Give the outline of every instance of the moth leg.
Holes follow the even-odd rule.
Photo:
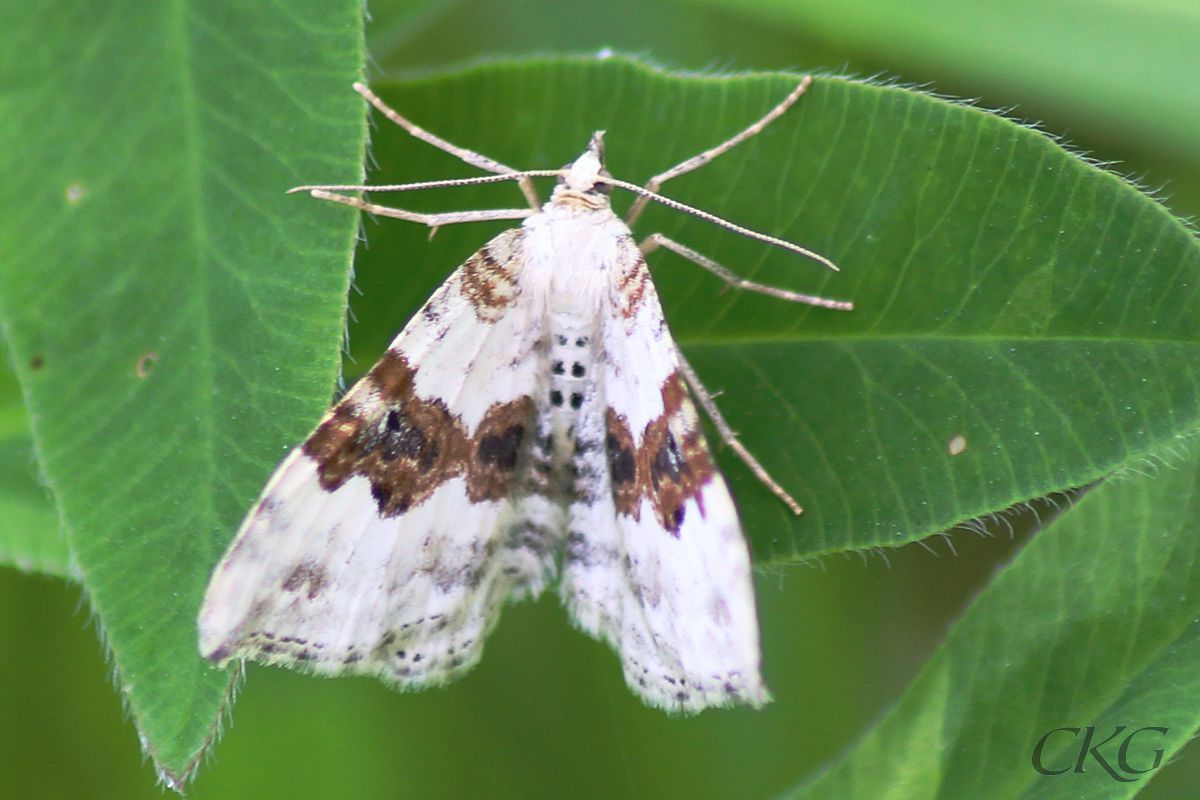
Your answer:
[[[532,209],[498,209],[434,213],[421,213],[370,203],[359,198],[319,189],[313,189],[309,192],[313,197],[346,205],[377,215],[395,218],[426,225],[433,229],[450,224],[502,220],[522,219],[537,213]]]
[[[700,382],[696,374],[681,352],[677,351],[680,368],[691,391],[714,425],[723,442],[736,453],[756,477],[797,515],[802,514],[802,509],[795,499],[773,479],[765,469],[740,441],[719,410],[713,397]]]
[[[455,157],[474,167],[497,174],[506,174],[519,171],[495,160],[471,150],[450,143],[416,125],[390,107],[369,88],[361,82],[354,82],[353,89],[390,120],[406,130],[410,135]],[[520,188],[533,211],[540,210],[542,203],[530,178],[524,177],[517,180]]]
[[[699,168],[746,140],[760,132],[768,125],[780,116],[802,96],[812,82],[811,76],[806,75],[792,92],[765,115],[742,131],[720,144],[686,160],[667,170],[651,178],[645,186],[647,190],[657,193],[664,182]],[[632,226],[640,216],[650,198],[643,195],[638,197],[627,212],[625,220],[627,225]]]
[[[659,233],[651,235],[638,246],[644,256],[662,247],[683,257],[700,266],[720,278],[733,288],[746,290],[788,301],[838,310],[852,310],[853,306],[851,302],[834,300],[817,296],[793,292],[788,290],[759,283],[742,278],[727,268],[689,248]]]

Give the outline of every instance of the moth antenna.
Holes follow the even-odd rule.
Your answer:
[[[564,173],[560,170],[530,170],[493,175],[456,179],[449,179],[389,185],[309,185],[293,187],[287,193],[309,192],[313,190],[330,191],[359,191],[392,192],[409,191],[436,188],[445,188],[496,183],[513,180],[519,180],[529,177],[561,177]]]
[[[798,254],[835,271],[840,271],[834,262],[827,257],[789,241],[753,230],[724,219],[713,214],[661,195],[642,186],[617,179],[606,178],[605,183],[617,187],[623,188],[673,209],[691,215],[748,238],[766,243]]]

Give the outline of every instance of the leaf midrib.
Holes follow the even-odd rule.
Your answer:
[[[192,354],[195,359],[193,373],[201,385],[212,385],[214,376],[212,352],[215,345],[211,336],[211,287],[205,267],[205,242],[208,238],[209,222],[205,212],[204,196],[201,136],[196,96],[196,78],[191,57],[192,47],[185,0],[174,0],[172,16],[176,22],[174,35],[178,43],[178,58],[180,78],[179,106],[182,117],[183,160],[189,168],[185,181],[191,207],[190,246],[197,269],[190,270],[195,288],[191,294],[194,308],[201,321],[192,327],[197,340]],[[193,395],[197,405],[195,418],[200,436],[189,445],[202,449],[202,461],[210,465],[216,463],[213,419],[215,415],[213,392],[201,391]],[[211,484],[197,481],[196,485],[205,505],[201,512],[210,519],[217,519],[211,491],[203,489]]]
[[[188,245],[197,268],[189,270],[193,278],[192,308],[199,321],[192,328],[196,340],[189,357],[194,358],[192,373],[198,385],[211,387],[214,375],[213,358],[211,284],[205,268],[205,241],[211,226],[205,212],[202,162],[203,152],[196,93],[196,71],[191,57],[193,48],[185,0],[175,0],[167,9],[172,36],[177,41],[178,105],[181,118],[180,142],[182,162],[189,173],[180,179],[191,206]],[[212,391],[200,391],[192,394],[197,437],[188,444],[197,449],[203,463],[210,465],[216,463],[214,433],[215,403]],[[162,779],[178,792],[208,747],[201,747],[180,771],[167,769],[153,741],[143,735],[142,743]],[[200,504],[199,515],[210,520],[218,518],[209,482],[195,481],[195,500]],[[139,694],[128,692],[125,696],[137,719],[144,720],[147,709],[139,707]],[[210,723],[206,741],[211,743],[220,715]],[[117,654],[117,648],[110,641],[109,646],[119,670],[122,659]],[[139,729],[144,729],[144,722],[138,722]],[[94,605],[97,597],[91,592]]]

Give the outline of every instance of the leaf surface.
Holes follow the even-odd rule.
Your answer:
[[[851,751],[792,797],[800,799],[865,797],[896,798],[1126,798],[1143,789],[1149,773],[1193,737],[1200,722],[1200,537],[1195,536],[1200,519],[1200,456],[1193,445],[1152,476],[1127,476],[1104,483],[1032,541],[974,602],[895,707]],[[1090,726],[1096,753],[1080,756]]]
[[[916,0],[900,4],[881,0],[820,0],[798,4],[789,0],[701,0],[701,5],[751,17],[816,41],[833,40],[870,55],[878,63],[904,65],[906,71],[924,70],[928,74],[986,88],[1019,101],[1022,108],[1035,105],[1087,122],[1079,128],[1123,134],[1132,141],[1158,146],[1195,165],[1200,141],[1200,105],[1194,101],[1194,77],[1200,69],[1200,51],[1193,45],[1200,30],[1200,13],[1188,0],[1013,0],[1002,3],[963,3],[952,0]]]
[[[6,16],[2,39],[0,163],[5,180],[0,191],[0,319],[25,396],[36,448],[141,740],[166,784],[180,787],[214,734],[233,674],[212,669],[197,655],[195,615],[208,574],[263,479],[264,471],[320,412],[334,387],[355,220],[283,193],[318,170],[345,181],[360,179],[364,128],[363,110],[349,89],[363,57],[360,3],[300,1],[264,14],[245,3],[180,1],[154,4],[71,2],[14,9]]]

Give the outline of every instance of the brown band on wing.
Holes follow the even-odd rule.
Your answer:
[[[638,480],[638,455],[627,418],[609,407],[606,411],[606,443],[610,478],[615,506],[618,513],[640,518],[640,484]]]
[[[655,511],[660,523],[677,537],[683,520],[686,499],[695,498],[702,516],[704,512],[699,490],[713,478],[714,466],[703,437],[698,418],[689,398],[684,380],[680,372],[676,371],[665,380],[661,390],[664,408],[663,415],[649,424],[643,434],[640,454],[648,474],[653,493]]]
[[[631,237],[626,245],[619,249],[616,267],[617,305],[624,319],[631,319],[637,314],[645,294],[652,281],[648,267],[642,254]]]
[[[524,229],[516,228],[500,234],[478,251],[463,265],[461,290],[471,303],[479,320],[486,323],[492,323],[498,320],[517,295],[517,273],[520,267],[520,259]]]
[[[470,501],[494,500],[507,496],[520,466],[526,443],[533,435],[534,404],[530,397],[526,396],[503,404],[495,404],[489,408],[479,426],[473,440],[473,455],[468,466],[468,493]]]
[[[658,522],[677,538],[684,518],[686,501],[694,497],[703,515],[701,488],[712,479],[715,470],[681,374],[677,370],[665,380],[661,388],[664,411],[662,415],[648,424],[642,435],[640,447],[635,447],[627,419],[609,408],[606,417],[606,438],[610,474],[616,511],[639,520],[641,499],[649,499]]]
[[[315,461],[322,489],[333,492],[356,474],[368,478],[381,516],[395,517],[424,502],[443,483],[457,476],[465,476],[469,501],[497,500],[510,495],[521,461],[522,448],[531,425],[534,406],[529,397],[490,406],[473,437],[468,435],[460,418],[449,411],[442,399],[422,399],[415,394],[413,383],[416,372],[399,352],[388,351],[363,380],[379,401],[366,407],[355,400],[358,391],[352,391],[303,445],[303,452]]]

